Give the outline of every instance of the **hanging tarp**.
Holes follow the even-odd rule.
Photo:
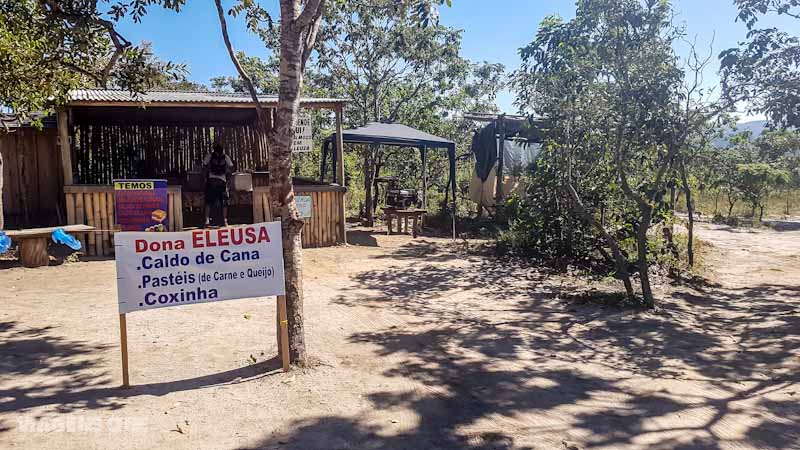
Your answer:
[[[528,142],[523,140],[506,140],[504,144],[503,153],[504,160],[503,161],[505,174],[518,176],[522,174],[530,165],[534,163],[541,149],[541,144]]]

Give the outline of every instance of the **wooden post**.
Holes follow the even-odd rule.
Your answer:
[[[336,167],[337,179],[342,187],[346,186],[345,180],[343,128],[343,105],[337,104],[335,109],[336,123],[336,146],[335,151],[337,156],[336,163]],[[346,193],[342,193],[342,202],[339,206],[339,214],[341,221],[339,225],[343,244],[347,244],[346,231],[346,219],[345,215],[346,207]]]
[[[278,326],[278,343],[279,353],[281,360],[282,368],[284,372],[288,372],[290,369],[290,364],[288,328],[288,321],[286,297],[285,295],[277,296]]]
[[[71,149],[69,130],[69,114],[65,108],[59,108],[57,114],[57,122],[60,145],[60,151],[64,185],[73,185],[73,180]]]
[[[505,115],[503,114],[498,118],[499,137],[497,147],[497,160],[496,181],[495,206],[497,207],[501,204],[504,195],[503,190],[503,180],[504,158],[505,128]]]
[[[31,268],[46,266],[49,264],[49,257],[47,249],[48,245],[48,240],[45,238],[24,238],[19,240],[20,260],[24,267]]]
[[[423,192],[422,201],[423,209],[427,209],[428,205],[427,204],[428,183],[427,174],[427,147],[423,146],[421,149],[422,171],[422,180]]]
[[[128,358],[127,337],[126,314],[119,314],[120,324],[120,336],[121,346],[122,368],[123,384],[121,385],[125,388],[130,387],[129,379]]]

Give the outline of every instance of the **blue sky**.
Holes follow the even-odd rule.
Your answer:
[[[441,9],[441,23],[463,30],[463,56],[475,61],[501,62],[512,70],[519,65],[518,49],[531,41],[541,20],[548,15],[555,14],[568,18],[574,15],[574,0],[453,0],[453,7]],[[222,42],[213,1],[190,1],[180,14],[153,9],[140,24],[123,23],[121,29],[129,39],[136,41],[146,40],[152,42],[156,54],[163,59],[186,63],[191,71],[190,79],[207,84],[212,76],[236,74],[229,60]],[[746,26],[734,22],[736,11],[732,0],[674,0],[673,5],[677,16],[676,21],[685,25],[688,35],[697,38],[699,44],[705,48],[714,40],[714,53],[735,46],[746,35]],[[229,19],[231,37],[235,47],[252,55],[266,56],[264,48],[256,38],[246,32],[241,20]],[[504,91],[497,102],[506,112],[513,112],[513,94]],[[788,19],[773,18],[765,21],[763,25],[778,26],[788,30],[792,25]],[[717,60],[706,73],[707,84],[716,84]],[[278,0],[260,0],[263,6],[273,10]],[[228,1],[224,5],[229,6],[234,2]]]

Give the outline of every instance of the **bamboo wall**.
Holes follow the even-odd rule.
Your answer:
[[[295,185],[294,190],[296,195],[308,196],[312,197],[312,217],[306,221],[302,231],[302,244],[304,248],[327,247],[342,244],[346,241],[342,233],[344,218],[341,213],[346,189],[338,186],[311,186]],[[254,223],[270,221],[272,217],[269,207],[269,196],[268,187],[255,187],[253,194],[253,211]]]
[[[61,168],[57,143],[57,133],[56,129],[15,128],[13,132],[0,134],[0,151],[3,161],[3,190],[2,197],[6,228],[21,228],[51,226],[63,223],[63,211],[59,211],[61,196]]]
[[[95,227],[99,230],[79,237],[85,254],[91,256],[110,256],[114,255],[113,236],[115,227],[115,220],[113,186],[87,185],[64,186],[67,224],[83,224]],[[168,231],[181,231],[183,227],[183,212],[181,188],[177,186],[168,186],[168,202],[169,206],[168,215]]]
[[[256,132],[255,127],[247,125],[167,124],[151,125],[147,124],[79,123],[74,125],[73,153],[75,184],[110,184],[114,179],[153,178],[183,178],[187,172],[200,166],[204,157],[212,148],[215,142],[221,143],[229,156],[241,171],[266,170],[268,165],[267,144],[264,136]]]

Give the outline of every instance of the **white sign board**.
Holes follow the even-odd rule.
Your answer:
[[[302,218],[311,218],[312,216],[313,205],[311,196],[295,196],[295,203]]]
[[[310,114],[306,112],[301,112],[298,116],[295,128],[294,140],[293,140],[291,148],[292,152],[303,153],[311,152],[313,149],[313,141],[312,118]]]
[[[285,295],[285,288],[280,221],[238,227],[162,233],[134,232],[120,232],[115,234],[117,282],[120,315],[142,310],[255,297]]]

